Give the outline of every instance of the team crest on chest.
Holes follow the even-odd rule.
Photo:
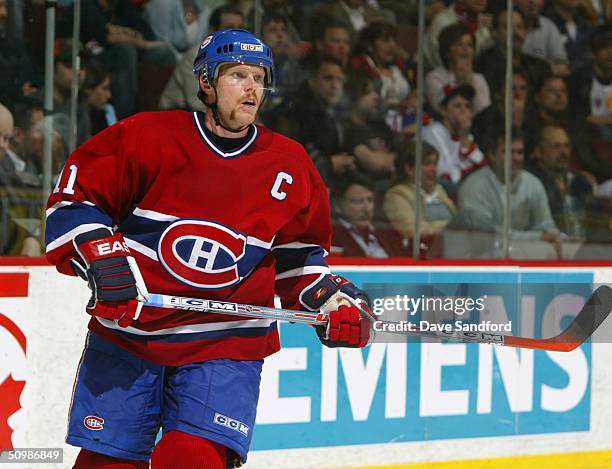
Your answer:
[[[215,222],[204,220],[182,219],[174,222],[166,228],[160,239],[158,247],[158,254],[161,263],[170,275],[181,282],[197,288],[210,289],[222,288],[237,283],[240,279],[238,272],[237,262],[244,256],[246,248],[246,236]]]

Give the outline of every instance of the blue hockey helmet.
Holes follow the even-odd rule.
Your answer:
[[[220,65],[228,63],[237,63],[257,65],[265,68],[266,78],[266,87],[274,87],[274,66],[272,52],[268,46],[259,38],[246,30],[238,29],[229,29],[214,32],[203,40],[194,61],[193,72],[196,77],[203,75],[207,83],[212,84],[218,76]]]

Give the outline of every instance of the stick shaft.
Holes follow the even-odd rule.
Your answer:
[[[407,336],[423,337],[438,340],[447,340],[476,343],[489,343],[506,346],[554,351],[571,351],[586,341],[612,311],[612,288],[605,285],[598,287],[569,326],[557,336],[550,338],[537,339],[481,332],[471,332],[455,331],[449,332],[424,330],[416,328],[408,328],[404,323],[385,321],[375,321],[375,330]],[[300,311],[211,300],[156,294],[149,294],[144,306],[159,307],[228,315],[233,315],[257,319],[269,319],[316,325],[325,325],[328,321],[328,314],[314,312]]]

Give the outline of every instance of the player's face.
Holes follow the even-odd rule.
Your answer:
[[[241,128],[254,122],[263,97],[265,84],[265,71],[263,67],[244,64],[222,66],[216,85],[217,95],[217,108],[222,119],[233,128]]]
[[[353,183],[345,193],[339,204],[339,209],[340,213],[345,220],[359,228],[367,228],[370,224],[373,217],[374,205],[374,196],[372,191],[366,187]]]

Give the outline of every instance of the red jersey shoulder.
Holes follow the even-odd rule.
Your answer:
[[[312,173],[318,174],[316,169],[304,147],[299,142],[258,124],[259,135],[255,146],[255,150],[267,151],[277,153],[289,164],[292,164],[306,169]]]

